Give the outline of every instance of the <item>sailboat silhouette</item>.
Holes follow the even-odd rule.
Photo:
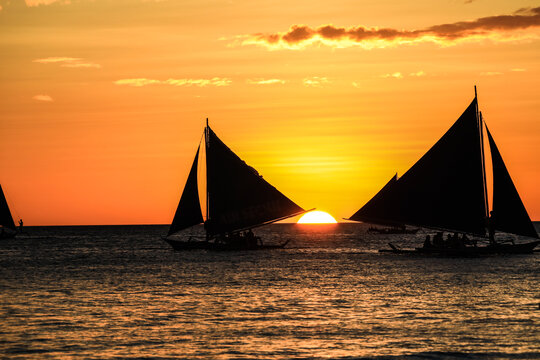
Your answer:
[[[223,143],[207,123],[204,132],[204,140],[206,163],[206,216],[203,218],[199,196],[199,189],[197,173],[201,144],[198,148],[176,212],[165,240],[176,250],[200,249],[223,250],[251,250],[284,247],[286,243],[275,245],[265,245],[260,238],[253,235],[250,229],[307,212],[284,195],[261,176],[255,169],[248,165]],[[173,234],[204,222],[206,235],[204,241],[191,239],[187,241],[180,241],[169,238]]]
[[[483,128],[485,124],[479,111],[475,86],[475,96],[472,102],[453,125],[426,154],[421,157],[400,179],[396,175],[370,200],[349,219],[353,220],[391,226],[402,226],[409,225],[433,229],[485,236],[487,224],[490,231],[490,245],[485,247],[469,246],[448,246],[417,249],[417,251],[455,254],[508,253],[530,253],[540,242],[536,241],[523,244],[503,244],[496,241],[494,235],[495,231],[510,233],[533,238],[539,238],[505,165],[493,138],[486,126],[493,166],[493,203],[492,216],[488,217],[488,204],[483,136]]]
[[[8,205],[1,185],[0,186],[0,239],[6,239],[15,237],[17,233],[15,224]]]

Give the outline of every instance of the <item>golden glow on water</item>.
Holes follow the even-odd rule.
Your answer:
[[[316,211],[311,211],[305,214],[299,219],[297,223],[300,224],[326,224],[337,223],[337,222],[329,213],[322,211],[314,210]]]
[[[328,227],[282,224],[259,228],[257,232],[268,243],[281,237],[292,237],[290,247],[276,251],[219,253],[202,251],[174,252],[159,237],[167,227],[143,227],[27,229],[33,233],[12,241],[4,241],[0,253],[0,314],[2,318],[2,352],[6,358],[168,358],[212,359],[253,358],[276,360],[296,358],[359,358],[369,356],[416,354],[436,360],[455,357],[460,353],[474,359],[477,353],[483,358],[519,358],[512,355],[538,352],[538,334],[535,327],[540,319],[536,289],[540,286],[537,274],[537,255],[472,259],[409,257],[378,253],[376,249],[386,246],[387,237],[368,234],[364,224],[338,224]],[[424,234],[391,237],[407,246],[423,242]]]

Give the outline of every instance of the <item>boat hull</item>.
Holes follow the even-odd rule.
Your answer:
[[[212,251],[246,251],[259,250],[282,249],[288,244],[289,240],[288,240],[283,243],[275,245],[265,245],[257,243],[257,244],[230,243],[211,243],[208,249]]]
[[[492,251],[496,253],[507,254],[528,254],[534,252],[534,248],[540,244],[540,240],[527,243],[519,244],[497,244],[492,247]]]
[[[239,242],[221,242],[199,241],[194,240],[192,241],[186,241],[174,240],[166,238],[162,239],[169,244],[175,251],[204,250],[219,251],[241,251],[262,250],[279,249],[283,248],[288,244],[289,240],[277,245],[264,245],[259,242],[255,243]]]

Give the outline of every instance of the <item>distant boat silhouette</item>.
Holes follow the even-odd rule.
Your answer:
[[[199,196],[197,171],[201,144],[197,149],[196,154],[173,220],[168,233],[164,240],[176,250],[204,249],[217,250],[253,250],[285,247],[287,242],[276,245],[264,245],[262,240],[251,232],[252,228],[271,223],[307,212],[262,178],[257,171],[242,160],[218,138],[207,122],[204,132],[204,141],[206,160],[206,222],[203,218]],[[206,235],[204,241],[191,236],[186,242],[168,238],[173,234],[204,222]]]
[[[6,239],[15,237],[17,233],[15,224],[13,219],[8,205],[1,185],[0,186],[0,239]]]
[[[475,97],[466,110],[438,142],[399,179],[396,174],[380,191],[349,219],[353,220],[389,226],[400,226],[409,225],[439,230],[486,236],[486,227],[489,228],[490,242],[488,246],[480,247],[457,243],[440,246],[426,246],[415,251],[420,252],[459,255],[472,255],[488,253],[530,253],[540,242],[536,241],[522,244],[505,244],[495,241],[494,231],[510,233],[533,238],[539,238],[508,172],[491,134],[486,126],[493,166],[493,207],[492,216],[488,217],[488,207],[483,138],[483,120],[478,108],[476,90],[475,86]],[[403,252],[392,245],[392,252]]]

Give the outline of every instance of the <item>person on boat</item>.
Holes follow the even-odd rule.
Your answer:
[[[20,218],[18,224],[19,222],[19,232],[22,233],[23,229],[23,222],[22,218]]]
[[[465,235],[462,237],[460,237],[458,233],[455,233],[453,239],[453,244],[456,249],[460,249],[461,250],[465,249],[466,242],[464,240]]]
[[[457,232],[452,236],[450,243],[450,246],[454,248],[460,248],[462,247],[462,243],[460,238]]]
[[[440,248],[444,246],[443,233],[441,232],[439,232],[434,236],[433,241],[433,246],[436,247]]]
[[[461,243],[462,241],[463,245],[474,245],[476,248],[476,241],[473,241],[468,238],[466,234],[463,234],[462,238],[461,239]]]
[[[219,240],[218,242],[226,244],[230,242],[229,234],[225,233],[223,233],[219,235]]]
[[[432,245],[430,239],[430,235],[426,235],[426,238],[424,242],[423,247],[425,249],[431,249]]]
[[[204,229],[207,233],[208,232],[212,229],[213,225],[214,225],[212,220],[210,219],[206,219],[208,220],[204,221],[204,225],[203,223]]]
[[[451,246],[453,241],[452,241],[453,239],[451,234],[449,234],[451,233],[447,234],[447,237],[445,241],[444,239],[444,245],[447,246]]]
[[[245,235],[248,246],[252,247],[256,247],[257,245],[257,240],[254,235],[254,234],[250,228],[246,233]]]
[[[495,216],[494,211],[490,211],[490,215],[488,218],[488,230],[489,240],[490,244],[495,244]]]

